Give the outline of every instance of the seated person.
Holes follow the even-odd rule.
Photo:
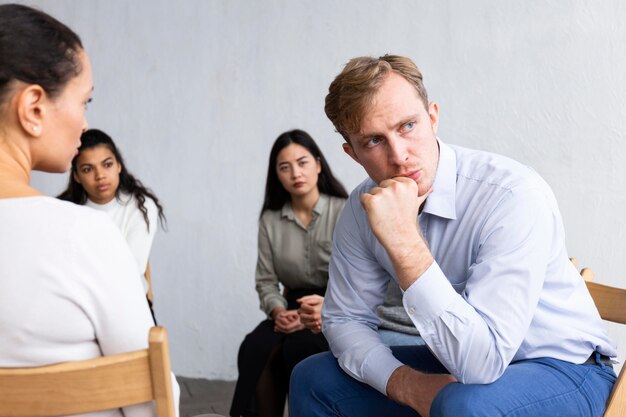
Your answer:
[[[7,4],[0,7],[0,231],[0,367],[32,367],[70,361],[77,361],[147,348],[149,328],[153,325],[138,276],[137,265],[119,232],[104,214],[43,195],[28,183],[33,170],[58,173],[67,171],[80,143],[80,135],[87,127],[85,111],[93,90],[91,64],[78,36],[62,23],[44,13],[22,5]],[[149,417],[155,415],[153,404],[148,403],[97,414],[106,416]],[[175,401],[178,402],[178,386],[172,374]]]
[[[157,229],[157,217],[164,224],[165,218],[161,204],[156,196],[128,171],[121,154],[110,136],[98,129],[89,129],[81,135],[81,145],[72,161],[72,167],[67,188],[57,198],[86,206],[105,212],[119,228],[133,253],[142,277],[141,281],[147,293],[148,287],[144,273],[147,268],[150,251]]]
[[[239,375],[230,412],[230,416],[282,416],[291,371],[298,362],[313,354],[328,350],[328,345],[322,333],[319,312],[317,320],[300,319],[298,307],[311,311],[319,308],[320,300],[326,289],[332,235],[335,224],[344,205],[347,194],[343,187],[334,177],[323,155],[312,138],[303,130],[293,130],[281,134],[273,144],[270,154],[264,201],[259,225],[258,256],[256,271],[256,285],[261,307],[268,317],[246,336],[239,350],[238,361]],[[279,285],[284,286],[284,293],[280,291]]]
[[[290,410],[293,416],[410,416],[433,417],[500,416],[535,417],[540,416],[601,417],[616,377],[609,359],[617,355],[586,286],[567,256],[561,215],[551,189],[534,170],[503,156],[447,144],[436,136],[440,112],[436,103],[428,101],[420,70],[408,58],[388,55],[378,58],[363,57],[352,59],[330,85],[325,112],[344,139],[343,150],[365,169],[369,177],[351,193],[335,229],[328,287],[323,308],[323,331],[332,352],[319,354],[302,361],[292,372]],[[382,302],[388,280],[395,280],[403,291],[403,305],[427,345],[386,347],[375,331],[378,321],[375,310]]]

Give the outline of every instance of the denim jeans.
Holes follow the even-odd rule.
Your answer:
[[[421,336],[399,332],[394,331],[386,329],[379,329],[378,333],[383,343],[388,346],[396,346],[419,345],[423,345],[426,343]]]
[[[440,391],[431,405],[430,417],[602,417],[606,401],[616,379],[613,369],[601,363],[585,365],[578,365],[551,358],[540,358],[512,363],[498,380],[490,384],[450,384]],[[290,416],[296,417],[347,416],[362,417],[419,417],[418,413],[406,406],[394,402],[366,384],[361,383],[344,373],[331,353],[327,352],[309,357],[296,366],[292,374],[290,393]],[[425,346],[397,346],[391,348],[394,355],[402,362],[416,369],[432,373],[445,373],[445,369]]]

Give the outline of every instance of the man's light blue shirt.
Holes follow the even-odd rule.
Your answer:
[[[432,192],[427,199],[419,219],[420,228],[436,262],[408,288],[403,297],[405,309],[429,347],[442,364],[462,383],[489,383],[499,378],[510,362],[539,357],[549,357],[581,364],[596,350],[613,358],[616,353],[584,282],[568,258],[561,215],[551,189],[535,171],[517,162],[502,156],[445,144],[439,140],[440,157]],[[379,322],[374,310],[382,303],[388,281],[396,278],[388,255],[373,235],[359,197],[377,184],[368,178],[352,192],[334,232],[329,282],[323,309],[323,331],[340,365],[348,374],[386,394],[387,381],[395,369],[402,365],[381,342],[375,331]]]

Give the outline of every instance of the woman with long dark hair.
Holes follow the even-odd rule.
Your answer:
[[[347,197],[345,189],[334,176],[326,160],[314,140],[303,130],[293,130],[281,134],[275,141],[270,153],[264,200],[260,217],[256,274],[256,285],[261,307],[268,317],[246,336],[240,348],[238,358],[239,376],[230,412],[231,416],[282,416],[291,371],[298,362],[313,354],[328,350],[328,345],[321,331],[321,309],[328,278],[332,232]]]
[[[80,143],[80,135],[87,127],[85,111],[93,90],[91,64],[79,38],[71,29],[45,13],[22,5],[0,4],[0,341],[0,367],[35,367],[54,363],[82,360],[148,348],[148,330],[153,324],[136,271],[135,261],[118,231],[102,213],[46,196],[31,186],[29,180],[33,170],[58,173],[67,171]],[[102,413],[108,416],[154,416],[152,403]],[[173,387],[177,392],[178,386],[173,378]]]
[[[151,247],[157,228],[157,219],[164,225],[165,218],[161,204],[156,196],[129,172],[121,154],[111,137],[101,130],[91,129],[81,134],[81,145],[72,161],[68,186],[57,198],[106,212],[118,227],[127,241],[136,261],[142,276],[146,270]],[[144,289],[148,290],[147,283],[143,279]]]

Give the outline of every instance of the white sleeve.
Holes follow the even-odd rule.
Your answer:
[[[94,211],[92,216],[86,216],[76,222],[71,241],[75,243],[71,257],[73,261],[71,266],[74,270],[72,275],[77,277],[73,290],[83,309],[93,324],[96,339],[103,355],[109,355],[148,348],[148,330],[154,325],[152,319],[141,283],[137,278],[139,272],[136,263],[119,231],[106,215]],[[123,410],[127,417],[154,416],[151,404],[147,404],[127,408]],[[178,408],[179,387],[172,373],[177,414]]]
[[[136,205],[136,200],[134,197],[130,202],[133,206],[134,211],[127,226],[126,236],[126,240],[137,263],[141,276],[143,276],[147,266],[152,244],[158,227],[158,209],[152,198],[146,197],[144,204],[148,214],[149,224],[149,229],[140,209]]]

